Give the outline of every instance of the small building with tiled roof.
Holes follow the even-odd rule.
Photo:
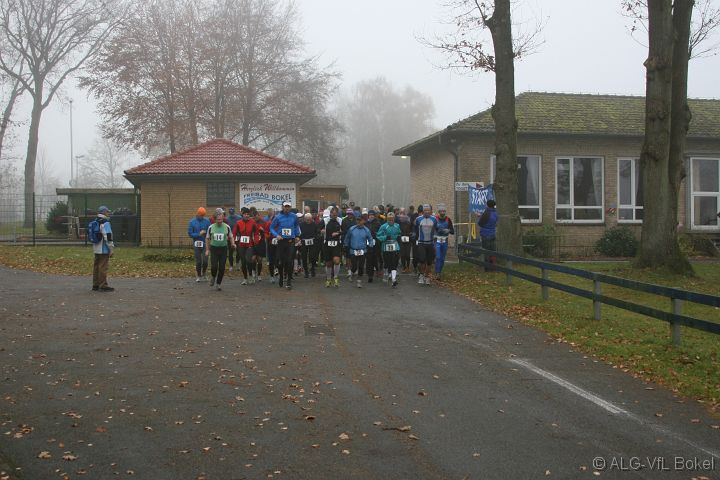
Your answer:
[[[643,217],[643,203],[649,195],[643,193],[639,158],[644,138],[645,97],[604,95],[527,92],[516,96],[516,114],[518,122],[518,158],[519,206],[524,230],[541,230],[555,235],[556,253],[575,251],[589,252],[608,226],[626,225],[639,232]],[[446,203],[450,215],[460,223],[468,222],[467,193],[454,191],[454,182],[480,182],[491,184],[494,179],[494,125],[491,110],[487,109],[396,150],[393,155],[411,158],[411,203]],[[720,209],[720,100],[689,99],[692,116],[686,148],[687,167],[680,198],[678,223],[685,232],[720,236],[718,213]]]
[[[228,208],[256,207],[259,211],[269,208],[279,209],[284,201],[289,201],[298,208],[303,207],[303,199],[314,197],[314,189],[304,193],[301,186],[316,176],[315,170],[307,166],[271,155],[264,152],[223,139],[214,139],[126,170],[124,175],[140,193],[140,239],[144,246],[178,246],[188,244],[187,225],[199,207],[205,207],[209,216],[217,207]],[[339,203],[340,197],[325,200]]]

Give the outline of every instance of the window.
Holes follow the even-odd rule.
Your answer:
[[[691,196],[691,207],[692,227],[698,229],[717,229],[719,219],[717,215],[720,210],[720,159],[708,158],[691,158],[691,183],[692,187]]]
[[[540,182],[541,174],[541,157],[537,155],[525,155],[517,157],[518,165],[518,204],[520,216],[523,223],[541,223],[541,186]],[[490,184],[494,183],[496,168],[496,156],[491,156],[491,171]]]
[[[236,202],[235,193],[235,183],[231,182],[208,182],[207,187],[207,205],[212,206],[234,206]]]
[[[596,223],[604,221],[604,170],[602,157],[557,157],[556,162],[556,222]]]
[[[319,212],[320,210],[320,202],[317,200],[303,200],[303,211],[305,206],[310,207],[311,212]]]
[[[642,178],[640,172],[640,162],[638,158],[618,158],[618,223],[641,222],[643,218],[643,189]]]

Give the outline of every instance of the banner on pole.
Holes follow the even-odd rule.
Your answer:
[[[482,214],[487,206],[487,200],[494,199],[493,184],[483,188],[476,188],[468,185],[469,210],[471,213]]]

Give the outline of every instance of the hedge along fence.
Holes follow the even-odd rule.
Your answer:
[[[506,274],[506,284],[511,285],[513,276],[540,285],[543,299],[548,300],[550,288],[592,300],[595,320],[601,320],[601,303],[668,322],[670,326],[673,345],[681,344],[681,325],[715,334],[720,334],[720,324],[687,316],[682,314],[682,302],[686,301],[714,307],[720,307],[720,296],[716,296],[640,282],[536,260],[484,249],[476,245],[465,244],[460,246],[459,260],[477,265],[495,269]],[[607,296],[602,294],[602,283],[665,297],[670,300],[672,312],[665,311]],[[593,281],[593,292],[588,290],[550,280],[548,274],[551,270]],[[541,277],[536,276],[513,269],[513,263],[538,267],[541,271]],[[485,261],[485,255],[498,257],[507,261],[505,266],[493,264]]]

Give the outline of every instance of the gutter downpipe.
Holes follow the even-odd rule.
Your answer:
[[[453,156],[454,163],[453,182],[454,208],[454,217],[453,222],[456,224],[460,223],[459,217],[458,192],[455,187],[455,185],[458,181],[459,167],[459,154],[463,144],[451,136],[448,140],[449,147],[443,143],[442,133],[439,136],[439,141],[440,145],[446,146],[446,150]],[[455,235],[455,245],[456,255],[459,255],[459,239],[458,235]],[[445,130],[448,132],[450,131],[449,127]]]

